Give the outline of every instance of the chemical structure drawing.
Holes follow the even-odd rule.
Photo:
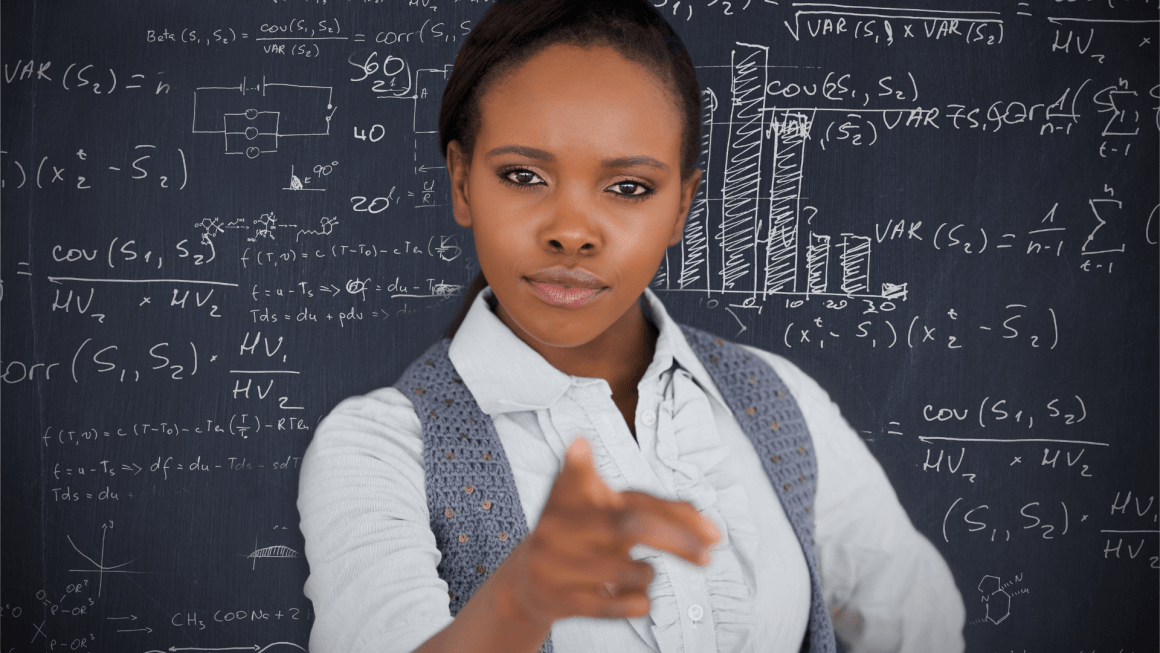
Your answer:
[[[248,86],[245,77],[238,86],[220,87],[199,87],[194,90],[192,132],[196,134],[218,134],[222,136],[225,154],[240,154],[252,159],[262,154],[277,152],[280,139],[294,137],[329,136],[332,118],[337,108],[332,103],[333,87],[267,82],[264,75],[260,83]]]
[[[978,622],[985,621],[995,624],[1001,623],[1011,615],[1011,605],[1013,596],[1030,592],[1026,587],[1017,590],[1007,591],[1011,586],[1022,581],[1024,574],[1017,574],[1013,580],[1003,583],[998,576],[986,575],[982,578],[977,588],[981,595],[981,599],[985,607],[985,617]]]

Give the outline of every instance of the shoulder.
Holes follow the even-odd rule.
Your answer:
[[[342,400],[319,422],[310,446],[324,447],[340,443],[355,433],[374,433],[385,436],[397,432],[418,432],[420,424],[414,405],[406,395],[394,386],[377,389],[364,395],[355,395]]]
[[[315,458],[339,451],[361,450],[367,453],[400,448],[421,453],[422,441],[422,427],[415,402],[403,389],[414,380],[439,373],[430,365],[433,360],[446,360],[447,341],[444,339],[435,343],[406,368],[394,385],[379,388],[366,394],[347,397],[334,406],[319,423],[307,451],[307,458]]]
[[[812,396],[818,392],[825,393],[815,381],[794,364],[784,357],[754,346],[730,341],[711,332],[684,324],[678,324],[687,342],[694,351],[711,349],[729,342],[747,353],[754,355],[771,367],[797,399],[801,399],[804,395]]]
[[[422,472],[422,432],[420,422],[413,405],[405,395],[394,387],[384,387],[363,395],[350,396],[338,403],[318,424],[302,460],[301,483],[304,488],[333,475],[352,474],[355,470],[386,466],[409,477]]]
[[[767,363],[781,379],[798,405],[816,447],[819,457],[828,459],[834,457],[851,462],[865,463],[872,456],[865,444],[855,433],[830,395],[816,380],[787,358],[750,345],[739,345],[742,349]]]
[[[415,400],[421,401],[424,397],[403,391],[411,385],[438,376],[452,376],[447,372],[453,369],[447,357],[449,339],[444,338],[437,341],[407,366],[394,385],[380,388],[364,394],[347,397],[334,406],[318,424],[302,461],[301,486],[303,492],[334,478],[347,478],[362,471],[367,473],[388,474],[410,481],[417,490],[423,488],[423,431]]]
[[[769,366],[785,385],[801,409],[808,422],[822,414],[828,414],[837,410],[826,391],[810,376],[796,365],[784,357],[754,346],[730,341],[707,331],[688,325],[678,323],[685,340],[692,351],[692,360],[683,361],[709,376],[709,370],[705,365],[710,361],[715,362],[712,353],[728,343],[735,346],[741,351],[755,357]]]
[[[770,366],[786,385],[798,403],[819,404],[823,405],[832,403],[829,394],[809,375],[788,359],[782,356],[757,347],[738,343],[740,348],[756,356]]]

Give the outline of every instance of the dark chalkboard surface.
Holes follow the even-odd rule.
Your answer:
[[[314,612],[301,590],[308,571],[295,507],[299,462],[318,421],[341,399],[390,384],[451,320],[476,269],[470,235],[453,223],[436,125],[439,100],[457,48],[490,4],[452,0],[4,2],[1,156],[2,235],[2,651],[118,652],[237,650],[284,653],[305,649]],[[658,4],[690,49],[703,88],[705,177],[682,244],[672,248],[653,285],[677,319],[787,356],[823,383],[884,467],[915,524],[947,558],[966,603],[969,652],[1157,651],[1158,618],[1158,244],[1160,240],[1158,14],[1155,2],[991,1],[864,3],[662,0]]]

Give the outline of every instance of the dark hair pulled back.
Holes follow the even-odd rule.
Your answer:
[[[480,99],[491,86],[548,46],[563,43],[585,47],[606,46],[653,72],[669,90],[682,115],[681,179],[687,179],[694,169],[699,155],[701,132],[701,95],[692,61],[681,39],[648,0],[498,0],[469,33],[458,53],[442,97],[438,122],[441,150],[446,159],[448,145],[453,139],[459,142],[470,164],[476,137],[481,125]],[[489,284],[481,271],[470,284],[459,312],[445,334],[448,338],[454,335],[478,293]]]

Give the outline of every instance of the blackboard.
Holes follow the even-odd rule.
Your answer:
[[[471,234],[454,225],[436,125],[439,100],[459,45],[490,4],[452,1],[12,2],[3,7],[0,157],[2,212],[2,651],[304,651],[314,612],[301,590],[308,571],[295,505],[300,459],[319,420],[341,399],[386,385],[449,324],[476,269]],[[966,604],[968,651],[1157,651],[1158,598],[1158,294],[1160,82],[1156,4],[1142,1],[896,2],[887,4],[700,0],[656,2],[688,45],[703,90],[705,175],[682,243],[670,250],[653,286],[678,320],[787,356],[826,387],[887,472],[913,522],[946,557]]]

